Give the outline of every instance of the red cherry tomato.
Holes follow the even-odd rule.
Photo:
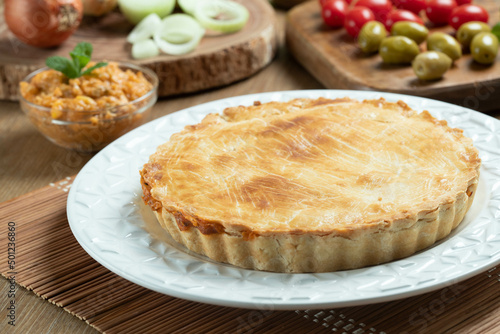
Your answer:
[[[319,2],[322,8],[327,2],[332,1],[330,0],[319,0]],[[343,0],[348,4],[349,4],[354,0]]]
[[[384,23],[385,26],[388,31],[390,31],[394,23],[400,21],[409,21],[418,23],[423,25],[423,19],[418,16],[412,12],[405,10],[401,9],[397,9],[390,12],[387,19]]]
[[[479,21],[487,23],[489,18],[488,12],[482,7],[477,5],[470,4],[466,4],[455,8],[452,12],[449,18],[449,23],[454,29],[458,29],[461,25],[467,22],[474,21]]]
[[[426,9],[427,5],[425,0],[392,0],[393,3],[397,8],[402,9],[408,10],[418,15],[421,11]]]
[[[321,14],[323,19],[326,24],[332,27],[342,27],[344,23],[346,13],[348,9],[348,4],[343,0],[329,0],[323,5]]]
[[[472,0],[456,0],[458,6],[460,6],[464,4],[471,4],[472,2]]]
[[[375,15],[375,19],[378,21],[383,22],[386,20],[389,13],[392,9],[392,2],[389,0],[359,0],[353,5],[356,6],[361,6],[369,8],[373,13]]]
[[[426,14],[429,20],[436,25],[443,25],[447,24],[450,16],[452,12],[457,6],[456,0],[429,0],[427,3]]]
[[[344,28],[346,29],[347,33],[353,37],[357,37],[363,25],[368,22],[376,19],[373,13],[369,8],[361,6],[357,6],[349,9],[346,13],[344,24]]]

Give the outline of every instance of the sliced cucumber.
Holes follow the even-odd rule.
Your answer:
[[[197,1],[194,11],[194,16],[204,28],[225,33],[230,33],[238,31],[244,27],[248,20],[249,16],[248,10],[241,4],[228,0],[218,0],[204,1]]]
[[[174,14],[163,19],[159,28],[154,34],[153,38],[160,50],[171,55],[181,55],[189,52],[195,49],[204,35],[205,31],[201,25],[192,17],[186,14]]]
[[[145,39],[147,40],[142,40],[137,42],[132,45],[132,51],[131,49],[132,57],[135,59],[140,59],[152,57],[159,55],[160,52],[158,47],[154,41],[150,39]]]
[[[153,36],[154,32],[158,30],[161,24],[161,19],[156,13],[152,13],[139,22],[129,34],[127,37],[127,41],[132,44],[141,41],[149,39]]]

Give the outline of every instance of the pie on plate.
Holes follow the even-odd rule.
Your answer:
[[[383,99],[362,101],[345,98],[332,100],[321,98],[294,100],[228,108],[221,114],[209,114],[199,124],[188,126],[157,149],[141,171],[143,199],[154,211],[160,223],[175,240],[195,252],[215,260],[245,268],[278,272],[325,272],[369,266],[409,256],[445,237],[460,223],[471,205],[478,184],[480,160],[471,140],[463,135],[462,130],[448,127],[446,121],[436,120],[427,110],[417,114],[403,102],[391,103]]]

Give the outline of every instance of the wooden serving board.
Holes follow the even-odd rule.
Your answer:
[[[85,17],[77,31],[59,47],[47,49],[31,47],[19,41],[8,29],[3,18],[3,1],[0,1],[0,69],[0,99],[17,100],[18,84],[29,73],[44,66],[45,59],[50,56],[57,55],[68,57],[69,53],[78,42],[85,41],[92,43],[94,47],[93,60],[109,60],[130,62],[151,68],[158,76],[160,81],[159,96],[168,96],[199,91],[232,83],[250,76],[271,62],[277,50],[277,44],[275,12],[267,0],[255,0],[249,1],[235,0],[245,5],[251,14],[245,27],[238,32],[225,35],[211,33],[204,37],[195,51],[182,56],[162,55],[142,60],[133,60],[130,53],[131,45],[126,42],[126,36],[133,27],[118,10],[99,18]]]
[[[320,13],[320,7],[318,1],[309,1],[293,8],[287,15],[286,30],[286,40],[288,48],[297,60],[314,76],[328,88],[344,89],[373,90],[413,95],[436,99],[464,106],[475,110],[486,111],[500,108],[500,53],[494,65],[489,66],[481,65],[474,62],[471,56],[467,54],[455,62],[454,66],[446,73],[443,79],[436,81],[422,81],[417,78],[410,65],[391,65],[383,64],[380,56],[376,54],[367,56],[362,53],[358,47],[355,40],[346,33],[344,29],[336,29],[330,28],[323,23]],[[490,14],[490,25],[496,24],[499,20],[499,3],[492,0],[476,0],[475,3],[484,7]],[[451,33],[455,30],[449,26],[438,28],[433,28],[428,24],[430,32],[441,31]],[[424,43],[420,47],[424,49]]]

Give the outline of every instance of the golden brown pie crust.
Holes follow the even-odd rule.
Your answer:
[[[321,99],[303,99],[227,108],[222,115],[210,114],[201,123],[187,127],[158,148],[141,171],[144,200],[155,212],[159,221],[175,240],[193,251],[207,256],[213,260],[247,268],[280,272],[323,272],[364,267],[408,256],[447,236],[462,220],[473,200],[479,177],[480,160],[471,140],[463,135],[461,130],[448,127],[446,122],[435,119],[426,110],[418,114],[402,102],[390,103],[382,99],[361,102],[347,98],[333,100]]]

